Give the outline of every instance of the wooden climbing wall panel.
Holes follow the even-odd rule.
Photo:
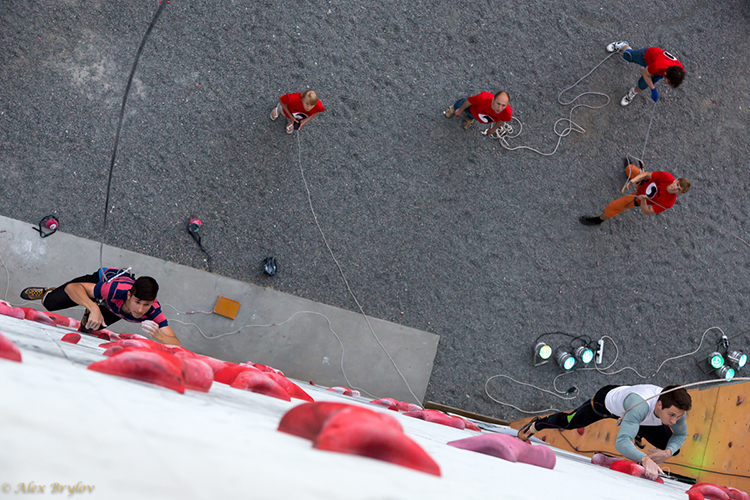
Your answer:
[[[731,487],[750,492],[750,382],[744,382],[701,390],[695,389],[690,391],[694,406],[688,415],[688,437],[679,454],[661,467],[681,475],[694,478],[699,482],[707,482]],[[600,452],[613,456],[620,456],[615,449],[614,444],[618,429],[614,419],[606,419],[580,430],[556,431],[548,430],[539,432],[536,436],[557,448],[572,451],[591,457],[595,453]],[[511,427],[518,430],[530,417],[512,422]]]

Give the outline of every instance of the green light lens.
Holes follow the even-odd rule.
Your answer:
[[[545,344],[538,349],[538,355],[541,359],[546,360],[550,358],[552,354],[552,349],[549,345]]]
[[[712,368],[716,369],[721,368],[724,364],[724,360],[720,353],[713,353],[709,359],[709,362]]]
[[[591,349],[587,349],[583,352],[582,357],[582,361],[585,365],[586,364],[590,363],[593,359],[594,355],[593,351]]]
[[[572,369],[575,364],[575,360],[576,359],[571,356],[564,361],[563,367],[566,371]]]

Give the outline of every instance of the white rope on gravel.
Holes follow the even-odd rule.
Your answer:
[[[577,108],[582,107],[590,109],[600,109],[608,105],[611,100],[607,94],[599,92],[588,91],[580,94],[570,101],[562,101],[563,94],[575,87],[590,75],[606,61],[620,52],[613,52],[605,58],[585,75],[572,85],[562,90],[558,95],[557,99],[559,104],[566,106],[574,103],[580,98],[586,95],[595,95],[605,97],[606,103],[597,106],[586,104],[577,104],[571,108],[568,118],[561,118],[556,121],[553,126],[553,131],[558,137],[557,143],[552,152],[548,153],[542,152],[535,148],[523,145],[512,147],[506,140],[518,137],[521,133],[523,129],[523,124],[515,115],[512,119],[518,122],[520,128],[517,134],[511,135],[504,135],[499,138],[501,146],[507,150],[512,151],[522,149],[529,150],[543,156],[553,156],[558,149],[563,138],[574,132],[582,134],[586,132],[584,128],[572,120],[573,113]],[[568,126],[561,131],[556,130],[560,122],[567,122]]]
[[[310,190],[304,174],[301,157],[301,148],[300,133],[298,129],[296,136],[298,148],[298,161],[299,169],[307,194],[309,206],[316,225],[327,248],[332,258],[336,265],[348,291],[365,320],[370,331],[380,347],[386,355],[411,394],[416,402],[421,405],[421,401],[414,393],[405,377],[388,351],[382,343],[375,332],[366,313],[352,290],[341,266],[334,254],[320,225],[313,204]]]

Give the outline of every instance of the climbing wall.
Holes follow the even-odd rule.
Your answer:
[[[699,482],[707,482],[731,487],[750,492],[750,383],[746,382],[705,389],[689,391],[693,400],[693,407],[688,416],[688,437],[679,455],[669,460],[662,468],[684,476],[695,478]],[[601,452],[614,456],[620,456],[613,445],[618,431],[615,419],[606,419],[584,429],[564,431],[542,431],[535,435],[555,447],[576,452],[588,456]],[[518,429],[531,418],[512,422],[511,428]]]

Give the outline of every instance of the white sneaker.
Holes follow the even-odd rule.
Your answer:
[[[620,104],[621,106],[625,106],[629,105],[632,101],[637,95],[637,94],[634,89],[635,88],[631,88],[627,95],[626,95],[621,99]]]
[[[622,52],[625,48],[625,47],[629,46],[629,43],[625,41],[617,41],[619,42],[614,42],[607,45],[606,47],[606,51],[610,53],[617,51],[618,52]]]

